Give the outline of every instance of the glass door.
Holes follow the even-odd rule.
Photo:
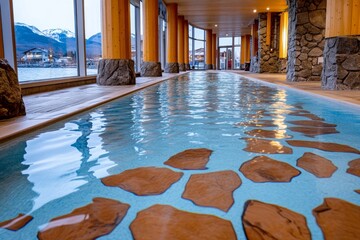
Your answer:
[[[232,69],[232,60],[233,56],[232,51],[232,47],[220,47],[219,50],[219,57],[220,65],[219,63],[220,69],[221,70],[227,70]]]

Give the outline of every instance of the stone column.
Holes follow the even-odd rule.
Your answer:
[[[213,69],[217,69],[216,58],[217,49],[216,48],[217,44],[216,46],[217,39],[216,34],[212,34],[212,65]]]
[[[122,85],[135,84],[135,79],[134,62],[131,58],[130,23],[130,0],[107,0],[102,2],[102,49],[103,59],[99,61],[97,83],[100,85]]]
[[[186,70],[190,70],[189,57],[189,25],[187,20],[185,20],[184,23],[184,58],[185,68]]]
[[[167,5],[167,63],[165,68],[165,72],[170,73],[179,73],[178,54],[177,49],[178,45],[177,26],[178,25],[177,20],[178,20],[177,15],[177,4],[173,3]]]
[[[158,47],[159,43],[158,38],[158,9],[159,7],[158,0],[143,0],[143,20],[144,18],[143,25],[143,62],[141,65],[141,76],[148,77],[153,77],[162,76],[161,64],[159,61],[159,52]]]
[[[320,81],[321,77],[320,77],[322,70],[322,59],[325,41],[325,31],[326,9],[326,0],[287,0],[289,11],[289,35],[288,54],[287,77],[287,81]]]
[[[241,36],[241,59],[240,61],[243,69],[249,71],[250,65],[250,40],[251,36],[249,35],[245,35]]]
[[[324,56],[324,65],[322,73],[322,89],[339,90],[360,90],[360,20],[359,16],[360,12],[360,6],[359,1],[355,1],[335,0],[327,0],[326,21],[326,34]]]
[[[179,71],[186,71],[186,69],[184,59],[184,16],[178,16],[178,53],[178,57]]]
[[[205,68],[206,70],[211,69],[213,69],[212,62],[212,30],[210,29],[211,30],[206,30],[206,49],[205,64]]]

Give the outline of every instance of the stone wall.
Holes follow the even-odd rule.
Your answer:
[[[287,77],[287,81],[321,81],[322,63],[322,58],[324,49],[325,41],[326,8],[326,0],[286,0],[289,7],[289,35]]]
[[[322,89],[339,90],[360,90],[360,36],[348,36],[346,37],[339,37],[327,38],[325,42],[324,59],[324,68],[322,72]]]

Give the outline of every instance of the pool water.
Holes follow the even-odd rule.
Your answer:
[[[335,101],[246,79],[234,73],[219,73],[191,72],[119,99],[22,137],[6,143],[0,146],[0,222],[13,218],[21,212],[33,216],[33,220],[17,232],[0,228],[0,239],[37,239],[37,234],[53,218],[67,214],[75,209],[91,203],[93,198],[100,197],[118,200],[131,206],[119,225],[109,234],[98,239],[134,239],[129,227],[139,212],[156,204],[167,204],[184,211],[213,215],[231,222],[238,239],[246,239],[241,219],[246,201],[251,199],[281,206],[305,216],[313,239],[323,239],[323,235],[311,211],[321,204],[325,198],[334,197],[345,200],[356,205],[360,205],[360,194],[353,191],[360,188],[360,177],[346,173],[349,161],[359,158],[359,154],[353,153],[323,151],[315,148],[295,147],[289,145],[286,138],[274,139],[283,145],[292,148],[293,154],[267,154],[245,151],[247,144],[243,138],[254,138],[245,133],[253,129],[282,130],[294,140],[301,140],[340,143],[360,150],[360,114],[359,107],[336,103]],[[181,198],[186,184],[192,174],[216,172],[224,170],[233,170],[241,179],[242,185],[233,192],[234,203],[227,213],[216,208],[199,206],[187,199]],[[169,168],[176,172],[182,172],[183,176],[162,194],[151,196],[139,196],[119,188],[105,186],[100,179],[127,170],[151,166]],[[289,164],[302,173],[288,182],[272,182],[258,183],[247,178],[239,169],[243,163],[255,157],[264,155]],[[186,149],[206,148],[213,151],[205,170],[180,170],[163,164],[172,156]],[[323,134],[310,137],[300,132],[291,131],[288,127],[295,127],[288,121],[309,120],[306,116],[297,116],[290,113],[300,110],[305,110],[323,119],[327,123],[337,124],[336,129],[339,133]],[[330,178],[319,178],[297,166],[296,161],[306,152],[312,152],[330,160],[338,168]],[[271,120],[275,127],[252,127],[242,123],[258,120]]]

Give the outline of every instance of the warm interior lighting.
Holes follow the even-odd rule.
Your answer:
[[[213,26],[218,27],[218,25],[216,24]]]
[[[268,7],[265,9],[268,11],[271,9]]]
[[[255,13],[258,11],[255,9],[252,11]]]
[[[280,23],[280,36],[279,53],[279,57],[282,58],[287,58],[288,40],[288,12],[284,12],[281,14]]]
[[[228,36],[228,34],[225,35]]]

